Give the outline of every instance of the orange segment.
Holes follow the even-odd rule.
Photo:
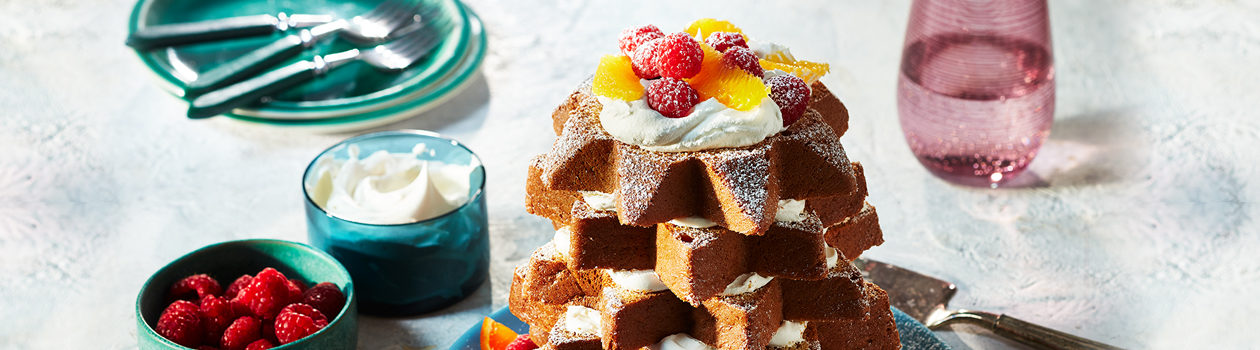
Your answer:
[[[776,69],[791,73],[805,81],[807,85],[813,83],[829,72],[829,64],[813,62],[801,60],[792,60],[781,55],[771,55],[764,59],[759,60],[762,67],[767,70]]]
[[[688,81],[700,96],[701,102],[710,98],[715,98],[727,107],[742,111],[747,111],[761,104],[764,98],[768,97],[770,90],[768,86],[764,85],[761,79],[739,68],[721,62],[722,54],[717,52],[707,45],[701,44],[704,55],[700,72]]]
[[[483,323],[481,328],[480,345],[480,350],[504,350],[517,337],[516,333],[506,326],[487,317],[483,319]]]
[[[731,32],[743,34],[741,29],[729,22],[724,20],[718,20],[711,18],[702,18],[691,23],[684,31],[693,37],[699,37],[699,41],[703,41],[707,38],[709,34],[716,32]],[[747,41],[749,39],[744,34],[744,40]]]
[[[638,77],[634,72],[630,58],[623,55],[605,55],[601,59],[592,82],[592,92],[601,96],[628,101],[632,101],[642,98],[644,94],[644,89]]]

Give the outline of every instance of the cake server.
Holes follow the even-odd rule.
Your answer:
[[[892,305],[934,330],[954,322],[969,322],[985,326],[1000,335],[1042,349],[1121,349],[1116,347],[1017,319],[1008,315],[962,309],[949,310],[947,304],[957,291],[955,284],[893,265],[877,261],[859,258],[854,261],[854,265],[862,272],[864,277],[887,291]]]
[[[279,31],[283,32],[291,28],[299,28],[315,26],[333,21],[333,17],[328,15],[298,14],[287,14],[282,12],[275,15],[267,14],[243,16],[192,22],[154,25],[147,25],[130,34],[126,40],[127,45],[139,50],[144,50],[161,47],[175,46],[210,41],[264,35]]]

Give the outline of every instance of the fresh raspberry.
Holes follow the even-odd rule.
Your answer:
[[[311,318],[318,325],[322,326],[327,324],[329,320],[324,313],[307,304],[301,303],[295,303],[287,306],[281,310],[280,314],[289,313],[297,313]]]
[[[282,312],[276,317],[275,326],[275,333],[280,344],[285,344],[293,342],[315,333],[327,325],[326,319],[319,319],[292,309],[286,308],[286,312]],[[311,307],[309,311],[319,312]]]
[[[664,37],[663,32],[657,27],[653,25],[645,25],[641,26],[628,28],[622,31],[618,42],[621,52],[627,56],[632,56],[639,45],[650,40]]]
[[[650,40],[639,45],[635,51],[630,56],[633,70],[638,77],[642,79],[654,79],[660,76],[657,72],[656,65],[655,49],[663,39],[658,38]]]
[[[214,342],[221,338],[223,332],[236,318],[233,308],[229,301],[225,297],[206,296],[201,299],[199,308],[204,325],[203,326],[206,334],[205,339],[207,343]]]
[[[749,48],[742,34],[731,32],[714,32],[709,35],[704,42],[718,52],[723,52],[732,47],[740,47]]]
[[[224,294],[224,297],[231,299],[235,298],[239,293],[240,290],[246,286],[252,281],[253,277],[247,274],[241,276],[230,284]]]
[[[704,55],[703,51],[698,43],[686,33],[675,33],[664,37],[654,50],[656,72],[661,76],[681,79],[694,77],[700,70]]]
[[[244,350],[264,350],[273,348],[276,345],[270,341],[266,339],[260,339],[253,342],[246,346]]]
[[[289,279],[286,284],[288,290],[290,294],[290,298],[291,302],[300,302],[300,297],[303,293],[306,288],[305,285],[298,281],[291,279]]]
[[[770,96],[773,100],[780,108],[783,119],[784,127],[789,126],[801,117],[804,113],[811,95],[811,91],[802,79],[790,74],[783,74],[766,79],[765,82],[771,89]]]
[[[668,118],[680,118],[685,117],[690,114],[694,106],[699,103],[699,95],[689,84],[679,79],[671,78],[662,78],[655,81],[646,88],[648,105]]]
[[[249,316],[244,316],[237,319],[228,326],[221,337],[221,344],[223,349],[228,350],[242,350],[251,343],[257,340],[261,339],[261,327],[263,322],[256,318]]]
[[[205,333],[199,307],[195,304],[186,300],[177,300],[169,305],[161,314],[156,325],[157,333],[168,340],[187,347],[196,347],[202,344]]]
[[[185,300],[196,301],[208,295],[216,296],[221,295],[223,290],[218,282],[213,278],[205,274],[197,274],[185,278],[175,283],[170,289],[168,294],[172,300]]]
[[[536,349],[539,347],[530,339],[530,335],[528,333],[519,335],[510,343],[506,346],[505,350],[531,350]]]
[[[750,49],[738,46],[729,48],[722,56],[721,61],[725,64],[737,67],[759,78],[764,77],[764,71],[760,64],[757,56]]]
[[[303,294],[301,302],[311,306],[318,310],[326,316],[334,318],[339,314],[345,303],[345,296],[336,285],[328,282],[322,282],[306,290]]]
[[[250,314],[266,320],[275,318],[280,309],[294,300],[290,295],[287,278],[281,273],[272,268],[266,268],[256,275],[239,293],[232,301],[238,311],[247,310]]]

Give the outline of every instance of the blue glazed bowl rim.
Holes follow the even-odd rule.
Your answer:
[[[316,338],[345,318],[356,298],[352,277],[340,262],[325,252],[303,243],[274,239],[244,239],[219,242],[204,246],[183,255],[169,262],[150,275],[142,285],[135,302],[135,316],[137,321],[145,325],[145,334],[138,334],[137,337],[149,336],[166,345],[177,348],[187,348],[168,339],[157,333],[156,329],[146,321],[141,310],[142,306],[142,299],[146,291],[153,287],[154,279],[163,272],[177,263],[201,252],[226,246],[249,246],[259,244],[275,244],[293,247],[305,253],[310,254],[336,267],[336,272],[340,274],[348,281],[349,289],[342,285],[346,299],[345,303],[336,317],[329,321],[328,325],[314,333],[291,343],[278,345],[272,348],[279,350],[301,345]]]
[[[436,221],[461,211],[479,201],[484,192],[488,174],[485,174],[484,164],[478,155],[461,142],[432,131],[413,129],[400,129],[367,133],[351,137],[326,148],[313,158],[304,171],[300,183],[306,203],[328,217],[360,225],[380,227],[398,227],[421,224]],[[429,138],[442,140],[466,151],[478,164],[477,168],[482,170],[483,175],[475,193],[462,205],[440,215],[423,220],[397,224],[373,224],[347,219],[330,213],[314,202],[310,197],[306,184],[307,179],[319,159],[333,150],[344,145],[348,145],[362,140],[390,136],[418,136],[422,138]]]

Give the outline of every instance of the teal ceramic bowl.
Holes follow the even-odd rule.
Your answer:
[[[169,287],[179,280],[190,275],[202,273],[208,274],[226,285],[243,274],[254,274],[266,267],[273,267],[292,279],[296,279],[310,286],[320,282],[330,282],[340,287],[347,298],[346,304],[324,329],[299,341],[279,346],[273,349],[354,349],[357,344],[357,300],[350,275],[339,262],[327,254],[308,245],[280,240],[254,239],[225,242],[209,245],[181,257],[163,267],[150,277],[141,288],[136,304],[137,339],[139,349],[188,349],[158,335],[154,328],[161,313],[166,306],[166,294]]]

